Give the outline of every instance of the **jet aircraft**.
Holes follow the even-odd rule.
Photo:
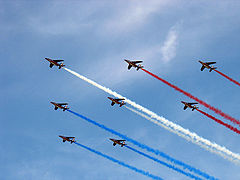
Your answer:
[[[191,108],[193,112],[196,108],[197,109],[199,108],[194,104],[199,104],[197,103],[190,103],[182,101],[181,101],[185,106],[184,105],[184,110],[188,109],[186,108]]]
[[[127,140],[120,140],[112,139],[110,138],[111,141],[113,141],[113,145],[114,147],[117,143],[118,144],[122,147],[128,144],[125,144],[125,141]]]
[[[58,108],[63,109],[64,112],[66,110],[69,109],[67,105],[69,104],[67,103],[61,103],[49,102],[55,106],[55,108],[53,109],[57,110]]]
[[[210,72],[215,69],[217,69],[217,67],[211,66],[209,65],[217,63],[215,62],[205,62],[199,61],[202,65],[201,70],[202,72],[205,68],[209,69],[209,73]]]
[[[51,69],[54,65],[59,67],[60,70],[61,68],[62,67],[66,66],[62,63],[59,64],[58,62],[61,62],[65,60],[54,60],[49,58],[45,58],[46,60],[50,62],[50,66],[49,66]]]
[[[144,67],[140,64],[138,66],[138,63],[142,63],[144,61],[132,61],[124,59],[128,64],[128,68],[130,71],[131,67],[133,67],[137,68],[138,71],[140,69]]]
[[[121,107],[126,104],[123,100],[126,100],[122,98],[123,99],[119,99],[108,97],[108,100],[109,98],[112,102],[111,105],[113,106],[115,103],[120,105],[120,107]]]
[[[67,141],[71,143],[72,145],[72,143],[77,141],[75,141],[75,137],[67,137],[59,135],[60,138],[62,138],[63,142]]]

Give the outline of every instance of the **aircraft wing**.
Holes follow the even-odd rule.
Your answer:
[[[68,105],[68,103],[56,103],[59,105]]]
[[[65,60],[52,60],[56,62],[61,62]]]
[[[144,61],[131,61],[134,63],[142,63]]]
[[[122,142],[127,140],[116,140],[120,142]]]
[[[116,103],[112,101],[111,106],[112,104],[112,106]]]
[[[115,100],[119,101],[122,100],[126,100],[123,98],[118,98],[120,99],[115,99]]]
[[[184,107],[184,110],[188,109],[187,108],[186,104]]]
[[[215,64],[217,62],[206,62],[206,64],[210,65],[211,64]]]
[[[187,103],[191,105],[197,104],[199,103]]]
[[[132,65],[130,64],[129,63],[128,69],[131,69]]]
[[[205,68],[205,66],[202,66],[201,69],[202,72]]]
[[[49,66],[51,69],[53,66],[53,64],[51,62]]]

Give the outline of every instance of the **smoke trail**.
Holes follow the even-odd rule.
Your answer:
[[[176,86],[161,78],[154,74],[150,72],[145,69],[142,68],[142,70],[152,76],[166,84],[171,87],[185,95],[192,99],[193,99],[206,107],[210,109],[216,113],[220,115],[226,119],[231,121],[236,124],[240,125],[240,121],[239,121],[236,119],[226,114],[220,110],[208,104],[194,96],[189,93],[185,91],[184,91]]]
[[[240,134],[240,130],[239,130],[236,128],[226,123],[225,123],[222,121],[216,118],[205,112],[198,109],[196,109],[197,111],[210,118],[220,124],[224,126],[237,133]]]
[[[120,165],[130,169],[136,172],[146,176],[150,178],[158,180],[162,180],[163,179],[159,177],[151,174],[150,173],[140,169],[138,169],[135,167],[127,164],[123,162],[111,157],[100,152],[88,147],[76,142],[73,142],[77,145],[92,152],[109,160]]]
[[[217,145],[219,144],[213,143],[205,139],[206,142],[204,142],[198,141],[189,137],[182,133],[177,131],[178,132],[174,132],[179,136],[182,137],[191,142],[198,145],[203,148],[213,153],[217,154],[221,156],[225,159],[229,160],[236,163],[239,163],[237,156],[239,156],[239,154],[235,154],[233,153],[235,157],[228,157],[230,156],[226,153],[225,152],[226,150],[232,153],[232,152],[228,150],[224,147]],[[142,113],[129,107],[125,106],[126,108],[135,113],[141,116],[146,119],[151,120],[149,121],[154,121],[153,119]],[[155,124],[157,124],[161,126],[164,126],[159,122]],[[224,149],[221,151],[219,151],[219,148]],[[213,146],[209,146],[210,143],[214,145]],[[172,131],[174,130],[169,130]]]
[[[197,180],[201,180],[202,179],[189,173],[187,173],[184,171],[172,165],[170,165],[162,161],[161,161],[158,159],[144,153],[133,148],[129,146],[125,145],[125,147],[135,152],[148,158],[156,162],[166,166],[170,168],[175,170],[176,171],[185,175],[189,177]]]
[[[103,129],[128,141],[141,148],[153,153],[162,157],[171,162],[181,166],[185,169],[187,169],[190,171],[200,175],[208,179],[215,179],[214,177],[210,176],[204,172],[203,172],[180,161],[175,159],[164,153],[158,150],[156,150],[144,144],[138,142],[132,139],[127,136],[120,133],[114,130],[109,128],[104,125],[97,123],[97,122],[90,119],[82,115],[77,113],[70,110],[67,110],[67,111],[72,113],[77,116],[99,127]]]
[[[199,136],[195,133],[190,132],[189,130],[185,129],[178,125],[164,118],[159,116],[155,113],[139,105],[111,90],[110,89],[100,85],[93,81],[69,69],[65,68],[63,68],[67,71],[87,82],[118,98],[124,98],[125,102],[142,111],[149,115],[152,118],[154,118],[164,125],[164,126],[161,127],[169,127],[165,129],[169,130],[169,128],[171,128],[174,133],[179,135],[180,132],[182,137],[188,140],[191,138],[191,142],[193,142],[196,144],[202,144],[201,147],[206,147],[208,146],[212,148],[204,148],[212,152],[216,152],[210,149],[213,148],[219,151],[218,155],[219,154],[227,154],[225,155],[229,157],[225,157],[226,159],[231,160],[235,160],[239,161],[240,159],[240,155],[232,152],[224,147],[221,146],[215,143],[213,143]]]
[[[215,71],[219,74],[231,81],[237,85],[240,86],[240,83],[235,80],[234,80],[221,72],[215,69],[214,71]]]

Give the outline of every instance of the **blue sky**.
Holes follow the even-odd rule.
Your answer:
[[[239,1],[199,1],[195,2],[183,1],[93,1],[1,1],[0,2],[0,20],[1,46],[0,97],[2,101],[0,111],[1,116],[0,137],[1,142],[0,153],[0,179],[34,179],[38,180],[87,179],[146,179],[142,176],[108,161],[74,145],[63,144],[59,138],[58,134],[75,136],[79,142],[137,167],[151,172],[165,179],[186,179],[186,177],[121,147],[114,147],[108,140],[112,135],[92,125],[87,123],[67,112],[55,111],[49,101],[69,102],[71,109],[148,145],[158,149],[176,158],[221,179],[240,179],[239,166],[232,163],[195,145],[132,113],[125,108],[111,107],[106,93],[82,81],[63,70],[60,71],[56,68],[50,69],[45,57],[64,59],[67,67],[114,90],[123,95],[174,122],[208,139],[226,147],[236,153],[240,153],[239,137],[234,133],[196,112],[184,111],[180,100],[192,101],[141,71],[128,70],[123,58],[136,59],[143,59],[146,69],[175,84],[210,104],[239,119],[240,100],[239,88],[235,85],[214,72],[200,71],[199,59],[217,61],[217,68],[240,82],[239,72],[240,58],[239,50],[240,6]],[[215,114],[200,105],[201,109],[215,116]]]

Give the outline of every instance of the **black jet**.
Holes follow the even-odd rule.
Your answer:
[[[113,106],[115,103],[120,105],[120,107],[121,107],[126,104],[123,100],[126,100],[123,98],[119,99],[108,97],[108,99],[109,99],[112,101],[111,105]]]
[[[199,108],[194,104],[199,104],[197,103],[190,103],[182,101],[181,101],[185,106],[184,105],[184,110],[188,109],[186,108],[191,108],[193,112],[196,108],[197,109]]]
[[[209,69],[209,73],[210,72],[215,69],[217,69],[217,67],[211,66],[209,65],[217,63],[215,62],[205,62],[199,61],[202,65],[201,70],[202,72],[205,68]]]
[[[49,58],[45,58],[46,60],[50,62],[50,66],[48,67],[52,68],[54,65],[59,67],[60,70],[61,68],[62,67],[66,66],[62,63],[59,64],[59,62],[65,61],[63,60],[54,60]]]
[[[120,140],[112,139],[110,138],[111,141],[113,141],[113,145],[114,147],[117,143],[118,144],[122,147],[128,144],[125,144],[125,141],[127,140]]]
[[[124,59],[128,64],[128,68],[130,71],[131,67],[133,67],[137,68],[138,71],[140,69],[144,67],[140,64],[137,63],[141,63],[144,61],[132,61]]]
[[[72,143],[77,141],[75,141],[75,137],[68,137],[59,135],[60,138],[62,138],[63,142],[67,141],[71,143],[72,145]]]
[[[63,103],[49,102],[55,106],[54,108],[56,111],[59,107],[59,109],[63,109],[63,111],[64,111],[68,109],[69,109],[67,105],[69,104],[67,103]]]

